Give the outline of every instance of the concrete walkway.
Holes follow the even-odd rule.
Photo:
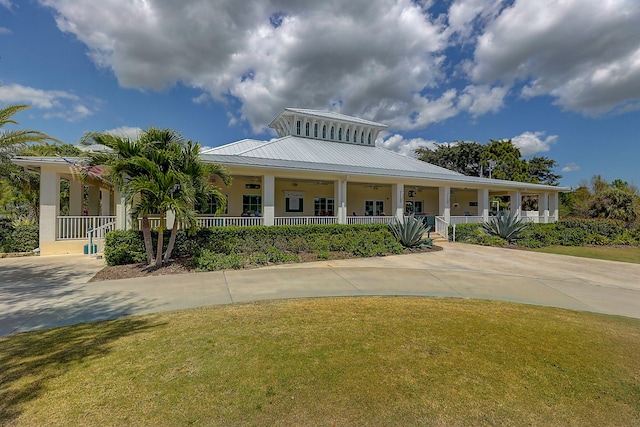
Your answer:
[[[141,278],[88,283],[88,279],[103,267],[102,261],[76,256],[59,256],[0,259],[0,336],[25,331],[114,318],[131,315],[161,312],[195,307],[273,299],[333,296],[389,295],[408,295],[491,299],[604,313],[640,318],[640,265],[453,243],[447,243],[441,252],[284,265],[256,269]]]

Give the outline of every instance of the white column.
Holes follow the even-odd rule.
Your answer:
[[[556,192],[554,192],[549,195],[549,216],[553,223],[559,220],[559,194]]]
[[[342,180],[334,181],[334,198],[336,202],[337,216],[337,222],[340,224],[347,224],[347,180]]]
[[[119,230],[126,230],[131,228],[131,219],[129,215],[125,197],[122,193],[116,190],[114,196],[116,203],[115,216],[116,214],[116,228]]]
[[[509,191],[510,201],[510,210],[513,214],[518,216],[519,217],[521,216],[521,212],[522,198],[520,191],[511,191],[510,193]]]
[[[60,178],[59,174],[53,171],[42,170],[40,176],[40,210],[39,233],[39,240],[41,249],[44,242],[53,242],[56,240],[57,218],[59,214],[60,186]]]
[[[404,215],[404,184],[392,184],[392,213],[399,221],[403,221]]]
[[[174,223],[176,219],[175,211],[171,210],[168,210],[166,213],[166,229],[169,230],[173,228]]]
[[[477,189],[478,209],[478,216],[482,216],[482,221],[486,223],[489,219],[489,189]]]
[[[100,187],[101,209],[100,215],[105,216],[109,216],[111,211],[111,194],[109,189],[101,188]]]
[[[263,209],[264,225],[270,226],[274,225],[275,211],[275,177],[272,175],[264,175],[262,178],[262,190]]]
[[[74,179],[69,180],[70,188],[70,216],[79,216],[83,214],[82,208],[83,206],[84,190],[84,186],[82,182]]]
[[[541,222],[545,223],[549,222],[549,193],[540,193],[538,196],[538,213],[539,217],[543,217]]]
[[[99,187],[95,186],[88,186],[88,216],[98,216],[100,211],[100,191]]]
[[[450,188],[448,185],[443,187],[439,187],[439,216],[444,217],[444,219],[448,224],[451,221],[450,216]]]

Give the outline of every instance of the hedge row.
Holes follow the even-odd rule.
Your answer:
[[[37,223],[13,223],[10,219],[2,218],[0,221],[0,252],[4,253],[21,252],[31,252],[39,246],[39,228]]]
[[[625,223],[613,220],[583,219],[569,219],[550,224],[529,224],[517,241],[517,245],[529,248],[537,248],[556,245],[563,246],[606,245],[640,245],[640,228],[631,229],[626,227]],[[501,245],[505,243],[501,239],[489,236],[483,231],[481,224],[461,224],[456,226],[456,241],[486,245]]]
[[[402,247],[390,232],[387,225],[382,224],[360,225],[331,225],[228,227],[199,228],[193,235],[181,230],[177,234],[173,255],[177,257],[190,256],[197,268],[212,269],[210,264],[220,264],[231,263],[233,268],[245,261],[260,264],[285,261],[296,254],[304,252],[318,253],[320,258],[326,258],[328,252],[346,252],[356,256],[368,257],[390,253],[401,253]],[[115,231],[107,234],[104,253],[105,259],[108,265],[118,265],[145,261],[144,243],[141,231]],[[157,233],[152,234],[154,249],[157,241]],[[169,236],[167,231],[163,240],[166,246]]]

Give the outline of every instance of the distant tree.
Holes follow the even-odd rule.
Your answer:
[[[440,144],[434,149],[423,147],[418,148],[415,152],[417,159],[461,173],[468,176],[487,176],[491,164],[493,164],[490,176],[493,178],[525,182],[540,183],[551,185],[557,185],[561,175],[555,174],[552,169],[556,166],[556,161],[543,156],[533,158],[528,162],[522,158],[519,149],[512,144],[511,140],[491,140],[487,146],[474,142],[457,141],[447,144]]]
[[[535,156],[528,161],[528,170],[531,182],[552,185],[558,185],[559,179],[563,176],[553,173],[553,168],[555,168],[558,163],[554,160],[544,156]]]
[[[606,218],[620,220],[630,222],[636,220],[637,216],[634,205],[634,197],[631,193],[615,188],[610,188],[602,191],[594,196],[591,200],[589,206],[589,216],[593,218]]]
[[[482,163],[485,167],[489,165],[490,160],[496,161],[492,174],[493,178],[512,181],[531,182],[532,178],[529,176],[529,172],[526,160],[521,159],[521,154],[519,149],[513,145],[512,140],[490,140],[482,154]]]
[[[423,161],[461,173],[468,176],[480,176],[480,164],[482,152],[484,151],[484,146],[476,142],[455,141],[449,144],[439,144],[434,150],[427,147],[421,147],[416,150],[416,154],[417,158]]]
[[[29,105],[13,105],[0,109],[0,161],[4,161],[8,160],[8,156],[18,150],[25,147],[27,143],[32,142],[40,143],[45,141],[60,142],[60,141],[42,132],[33,130],[6,130],[2,128],[8,124],[19,124],[12,117],[19,112],[29,108]]]

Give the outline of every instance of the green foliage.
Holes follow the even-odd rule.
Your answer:
[[[144,243],[141,231],[131,230],[118,230],[107,233],[105,240],[104,256],[106,263],[111,266],[116,265],[146,262]]]
[[[423,235],[427,233],[428,229],[424,224],[422,218],[415,218],[412,212],[411,216],[404,217],[402,221],[396,219],[388,226],[394,236],[404,247],[411,248],[421,246],[424,241]]]
[[[492,218],[489,222],[483,224],[483,228],[486,233],[492,236],[497,236],[506,241],[511,243],[518,239],[520,234],[527,226],[524,222],[513,213],[510,211]]]
[[[300,260],[296,254],[305,252],[312,253],[317,252],[320,257],[329,258],[329,252],[346,252],[352,255],[366,257],[381,255],[391,253],[401,253],[402,247],[384,224],[360,225],[335,225],[278,226],[274,227],[257,226],[253,227],[217,227],[198,229],[194,232],[183,230],[177,231],[174,254],[178,256],[193,257],[195,267],[202,270],[222,265],[230,265],[237,266],[236,257],[240,256],[243,260],[243,266],[248,263],[260,265],[295,261]],[[109,265],[143,262],[145,258],[143,237],[141,231],[118,231],[107,234],[105,257]],[[157,243],[157,231],[152,235],[153,245]],[[164,245],[168,239],[163,239]]]
[[[573,228],[578,228],[584,230],[590,234],[598,234],[610,238],[614,238],[619,235],[624,233],[627,229],[625,223],[621,221],[596,219],[582,219],[572,218],[558,222],[557,224],[560,229]]]
[[[28,221],[13,221],[3,217],[0,221],[0,252],[6,253],[19,252],[31,252],[39,246],[39,224]]]
[[[517,245],[530,248],[537,248],[554,245],[558,244],[559,239],[558,234],[558,229],[557,224],[530,224],[527,228],[521,232]]]
[[[232,269],[241,269],[245,267],[245,259],[242,255],[236,254],[226,254],[216,253],[206,249],[204,249],[199,253],[197,257],[194,257],[192,265],[197,271],[210,271]]]
[[[552,172],[557,165],[556,161],[543,156],[536,156],[528,161],[522,158],[519,149],[513,145],[511,140],[491,140],[486,146],[475,142],[456,141],[449,144],[438,144],[434,150],[427,147],[420,147],[415,151],[417,159],[433,164],[470,176],[489,176],[490,161],[494,164],[490,174],[494,178],[525,182],[539,183],[557,186],[558,181],[562,176]]]
[[[591,200],[589,204],[589,216],[593,218],[606,218],[620,220],[630,222],[636,220],[637,216],[634,204],[634,195],[617,188],[612,188],[603,191],[595,195]]]

